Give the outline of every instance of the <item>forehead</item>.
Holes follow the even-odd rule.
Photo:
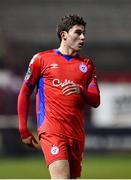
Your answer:
[[[74,31],[78,30],[83,32],[84,30],[85,32],[85,27],[82,25],[75,25],[68,31]]]

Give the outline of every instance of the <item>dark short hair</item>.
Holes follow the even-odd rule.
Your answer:
[[[62,17],[60,22],[57,26],[57,29],[56,29],[58,37],[60,40],[61,42],[61,37],[60,33],[63,31],[64,31],[68,32],[70,28],[71,29],[74,25],[83,25],[85,28],[86,24],[86,23],[83,19],[83,18],[78,15],[72,14],[74,15],[70,15]]]

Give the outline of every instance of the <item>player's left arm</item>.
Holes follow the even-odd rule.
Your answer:
[[[87,88],[84,87],[78,84],[72,82],[66,83],[63,87],[62,91],[64,95],[78,94],[82,96],[83,96],[83,97],[90,106],[94,107],[98,107],[100,104],[100,93],[97,81],[96,74],[96,70],[93,64],[91,62],[90,66],[91,70],[90,71],[90,76],[89,80],[87,84]]]
[[[96,69],[93,64],[92,62],[91,64],[91,72],[89,80],[87,84],[87,88],[85,88],[82,86],[80,86],[80,94],[83,95],[89,105],[91,105],[91,106],[96,108],[97,107],[100,105],[100,93],[97,80],[96,73]]]

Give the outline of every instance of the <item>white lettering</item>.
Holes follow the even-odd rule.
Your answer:
[[[71,83],[75,83],[73,81],[69,80],[66,79],[64,82],[62,82],[58,79],[53,79],[52,84],[53,86],[58,87],[64,87],[66,84]]]

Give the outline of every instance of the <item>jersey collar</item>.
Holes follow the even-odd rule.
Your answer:
[[[59,55],[60,55],[66,59],[68,61],[69,61],[73,58],[78,58],[79,56],[79,54],[75,55],[76,56],[66,55],[62,54],[58,49],[53,50]]]

